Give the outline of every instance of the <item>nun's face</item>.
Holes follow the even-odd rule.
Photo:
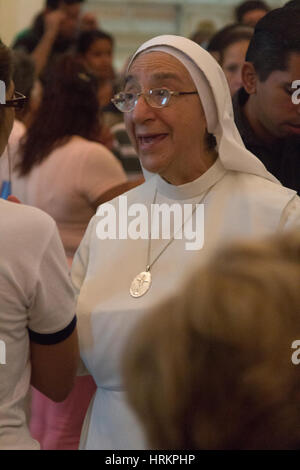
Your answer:
[[[135,107],[131,112],[125,113],[125,123],[132,142],[136,149],[144,168],[151,172],[159,174],[169,182],[176,185],[183,184],[194,180],[206,171],[205,159],[202,158],[206,151],[205,139],[206,127],[206,120],[200,99],[198,94],[171,96],[169,104],[162,108],[151,107],[141,95]],[[163,52],[141,53],[134,61],[126,77],[125,91],[132,93],[146,92],[152,89],[166,88],[171,91],[186,92],[196,91],[196,87],[188,71],[175,57]]]

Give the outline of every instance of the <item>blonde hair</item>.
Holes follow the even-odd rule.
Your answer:
[[[273,237],[262,241],[237,244],[219,251],[205,268],[196,272],[178,295],[149,315],[138,325],[128,345],[124,362],[124,377],[130,403],[144,426],[150,445],[158,449],[282,449],[299,448],[300,442],[299,413],[300,401],[300,370],[291,361],[293,340],[300,339],[300,233],[292,233],[281,237]]]

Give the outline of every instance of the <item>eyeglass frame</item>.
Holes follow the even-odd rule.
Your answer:
[[[127,113],[133,111],[135,108],[137,104],[138,100],[140,96],[144,96],[146,101],[149,106],[153,108],[160,109],[168,106],[169,103],[172,96],[189,95],[194,94],[198,94],[198,91],[185,92],[173,91],[170,90],[166,88],[155,88],[147,91],[145,92],[133,93],[131,94],[136,96],[136,97],[134,101],[134,105],[131,109],[124,111],[119,108],[115,102],[118,96],[122,93],[127,93],[125,92],[120,92],[114,96],[111,100],[111,101],[117,108],[117,109],[123,113]],[[168,92],[169,94],[166,104],[165,104],[161,106],[154,106],[150,104],[148,100],[152,92],[158,90],[163,90]]]
[[[0,106],[5,107],[11,107],[17,109],[22,109],[24,106],[28,98],[26,96],[19,92],[15,91],[14,94],[14,98],[10,100],[7,100],[6,103],[0,103]]]

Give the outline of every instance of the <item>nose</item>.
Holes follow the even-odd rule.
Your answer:
[[[147,120],[155,119],[155,109],[148,104],[144,95],[142,93],[141,95],[137,97],[137,102],[135,107],[132,111],[131,113],[133,121],[138,122],[144,122]]]

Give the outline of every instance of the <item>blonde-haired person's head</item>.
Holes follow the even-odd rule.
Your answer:
[[[300,448],[300,367],[292,363],[292,343],[300,337],[300,233],[292,233],[279,238],[274,237],[258,242],[237,244],[219,251],[205,268],[196,272],[175,299],[171,300],[141,322],[131,337],[125,356],[124,367],[125,386],[131,403],[143,425],[151,447],[159,449],[281,449]]]

